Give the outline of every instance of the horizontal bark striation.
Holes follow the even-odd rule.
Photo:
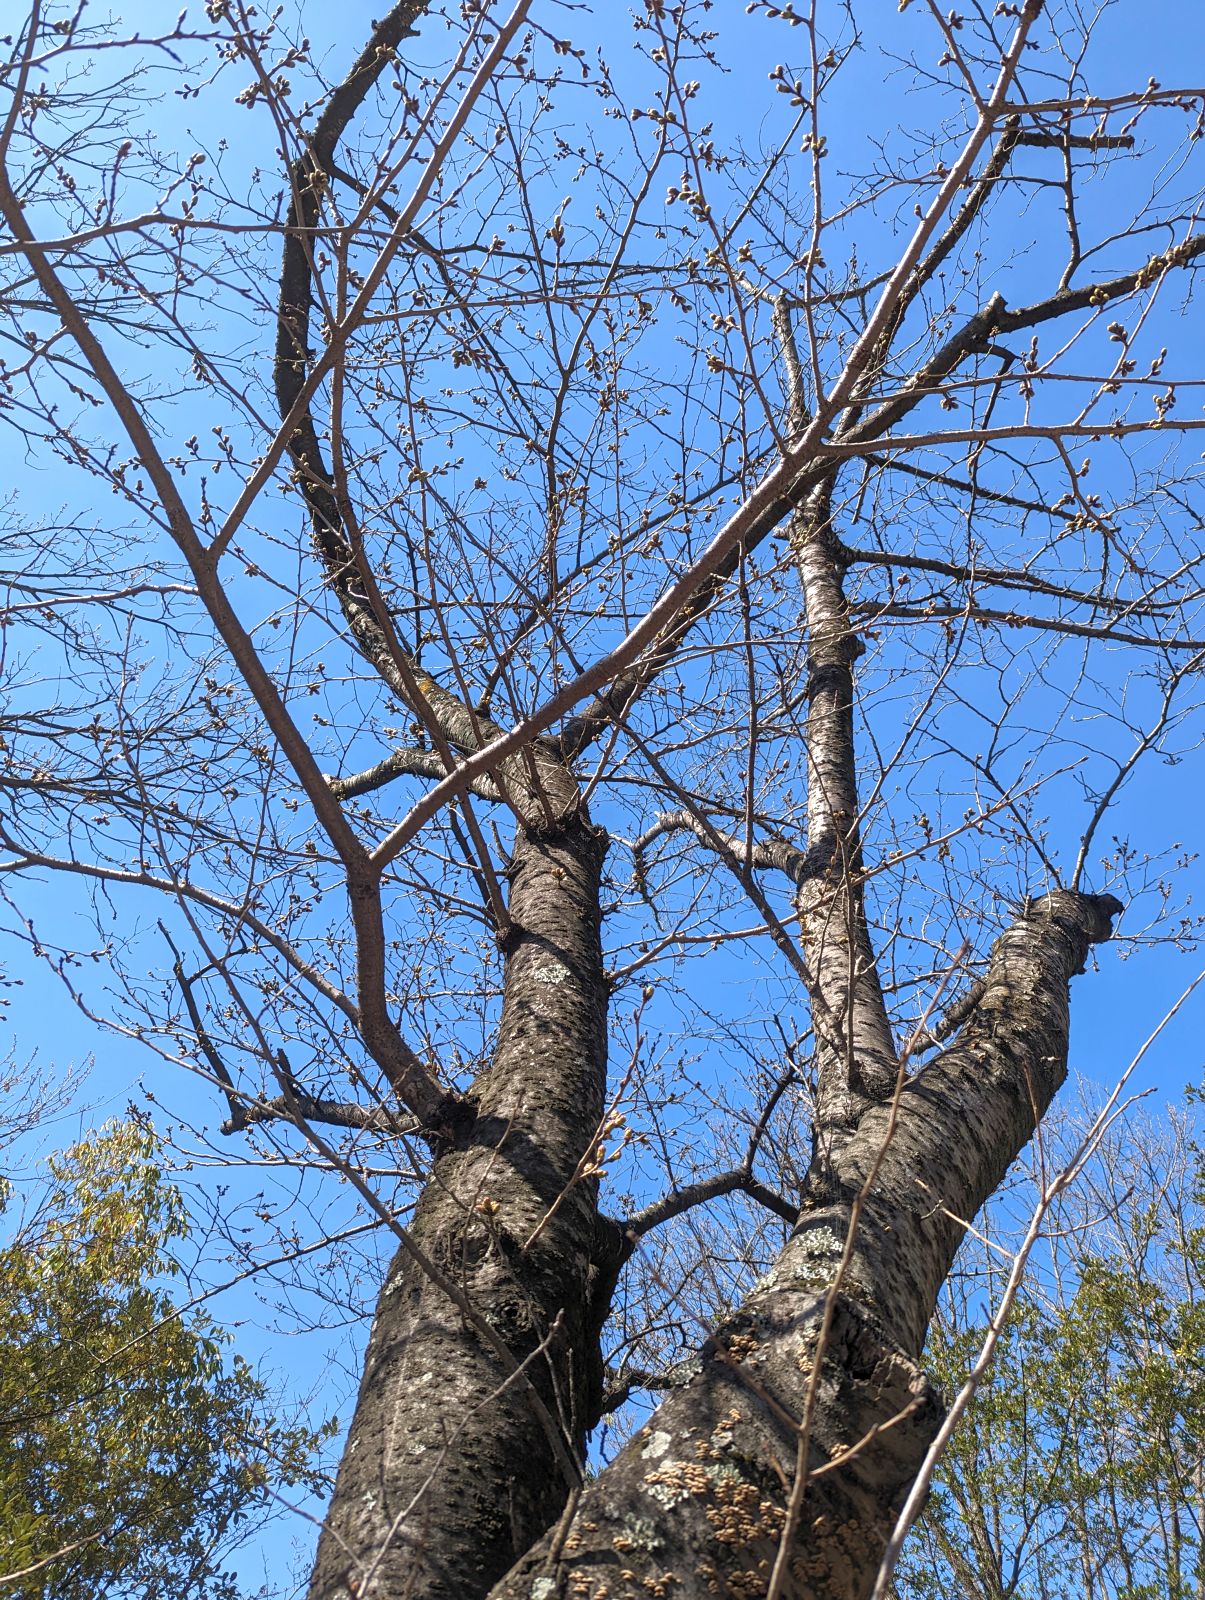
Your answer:
[[[1090,946],[1109,937],[1112,918],[1123,908],[1114,898],[1057,891],[1036,900],[996,942],[976,1002],[952,1044],[907,1082],[895,1111],[886,1104],[869,1108],[830,1173],[820,1176],[796,1233],[775,1270],[786,1282],[811,1227],[843,1229],[852,1201],[875,1172],[847,1281],[850,1293],[871,1306],[908,1354],[919,1355],[936,1300],[968,1223],[998,1186],[1066,1079],[1070,1019],[1068,980],[1083,969]]]
[[[570,1522],[524,1558],[494,1591],[491,1600],[711,1600],[714,1595],[749,1600],[765,1594],[790,1505],[798,1436],[827,1302],[832,1301],[808,1446],[809,1478],[785,1575],[783,1600],[863,1600],[871,1588],[890,1529],[941,1419],[943,1406],[918,1363],[926,1328],[962,1232],[1019,1152],[1066,1075],[1069,978],[1083,967],[1089,947],[1109,934],[1115,899],[1059,891],[1038,901],[996,942],[978,1002],[953,1045],[904,1086],[896,1112],[880,1104],[867,1109],[852,1137],[814,1167],[798,1225],[776,1266],[702,1349],[695,1374],[584,1493]],[[835,1284],[853,1215],[859,1210],[854,1246],[838,1288]]]
[[[595,1181],[579,1174],[603,1118],[606,1073],[606,993],[599,936],[598,890],[606,839],[580,819],[551,839],[522,833],[513,854],[503,1007],[494,1059],[472,1088],[476,1117],[436,1165],[412,1220],[411,1235],[518,1358],[562,1433],[571,1459],[580,1461],[601,1400],[602,1372],[598,1336],[619,1247],[618,1231],[598,1218]],[[508,1375],[449,1300],[401,1250],[380,1296],[354,1420],[315,1569],[311,1600],[346,1596],[348,1579],[361,1597],[461,1600],[483,1593],[559,1515],[571,1487],[524,1379]]]

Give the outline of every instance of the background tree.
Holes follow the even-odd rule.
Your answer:
[[[619,50],[598,50],[600,21],[552,4],[394,4],[330,72],[294,14],[221,1],[136,47],[70,11],[33,7],[14,43],[0,143],[8,361],[5,412],[31,456],[81,473],[64,511],[12,519],[10,624],[41,627],[39,667],[10,648],[2,838],[15,925],[92,1014],[207,1077],[251,1159],[337,1172],[396,1239],[311,1589],[314,1596],[864,1596],[943,1411],[920,1351],[961,1235],[1039,1123],[1067,1072],[1068,986],[1122,909],[1153,938],[1192,934],[1173,879],[1184,853],[1147,813],[1135,848],[1119,808],[1138,763],[1191,750],[1202,648],[1194,359],[1179,312],[1200,260],[1197,78],[1161,84],[1106,43],[1137,11],[1025,3],[892,18],[862,4],[760,5],[718,20],[709,2],[637,6]],[[32,926],[21,885],[47,873],[91,887],[99,944]],[[584,1487],[587,1438],[623,1396],[670,1389],[654,1420]],[[183,162],[136,115],[160,73],[200,132]],[[733,1214],[741,1246],[716,1260],[714,1209]]]
[[[16,1218],[0,1251],[0,1494],[5,1508],[0,1536],[0,1586],[10,1593],[66,1600],[102,1594],[141,1600],[171,1596],[232,1598],[242,1592],[227,1567],[233,1551],[274,1508],[273,1496],[283,1485],[316,1484],[317,1435],[276,1421],[265,1385],[240,1357],[226,1358],[227,1336],[201,1309],[178,1306],[165,1286],[181,1268],[176,1254],[188,1232],[181,1193],[160,1173],[152,1135],[138,1123],[112,1124],[49,1162],[52,1183],[40,1207]],[[7,1211],[15,1205],[7,1183],[0,1195]]]
[[[1181,1114],[1164,1120],[1129,1121],[1122,1139],[1113,1131],[1051,1215],[1046,1240],[971,1413],[940,1467],[938,1484],[896,1581],[896,1595],[991,1600],[1072,1593],[1129,1600],[1167,1596],[1183,1600],[1201,1593],[1203,1508],[1202,1239],[1200,1153]],[[982,1343],[986,1308],[998,1297],[1012,1231],[983,1219],[991,1240],[967,1240],[931,1332],[926,1359],[952,1392]],[[1083,1134],[1076,1118],[1046,1133],[1044,1156],[1057,1166]],[[997,1224],[1008,1214],[1007,1197],[997,1211]]]

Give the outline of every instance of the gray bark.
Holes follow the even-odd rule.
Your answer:
[[[520,1360],[538,1352],[525,1371],[578,1463],[602,1401],[599,1333],[624,1242],[616,1229],[598,1217],[595,1181],[574,1176],[592,1146],[603,1114],[606,1073],[606,992],[599,941],[598,887],[606,840],[582,820],[552,840],[521,834],[511,863],[512,934],[506,956],[504,1003],[495,1054],[469,1096],[471,1119],[436,1163],[411,1225],[411,1236]],[[363,1596],[463,1597],[483,1593],[559,1514],[570,1488],[524,1380],[511,1377],[441,1289],[403,1249],[393,1263],[378,1303],[358,1401],[309,1592],[314,1600],[355,1592]]]
[[[817,1041],[817,1124],[825,1151],[832,1152],[868,1104],[890,1095],[897,1080],[896,1052],[866,918],[854,724],[854,663],[863,648],[851,625],[844,583],[846,559],[832,522],[833,474],[813,488],[789,519],[790,544],[800,580],[808,642],[807,799],[808,858],[815,868],[799,879],[796,897]],[[795,433],[807,426],[801,363],[786,300],[775,305],[774,322],[784,367],[788,422]]]
[[[532,1549],[493,1592],[492,1600],[617,1600],[708,1600],[717,1594],[751,1600],[766,1593],[795,1486],[798,1431],[811,1372],[822,1344],[817,1403],[808,1440],[808,1480],[781,1592],[786,1600],[863,1600],[870,1590],[896,1515],[942,1417],[941,1402],[918,1363],[926,1327],[962,1232],[1029,1137],[1066,1074],[1069,977],[1082,969],[1090,944],[1107,937],[1118,903],[1110,898],[1058,892],[1039,901],[995,944],[981,1001],[953,1044],[905,1085],[894,1119],[890,1106],[871,1106],[832,1159],[816,1165],[797,1227],[777,1265],[703,1348],[693,1381],[671,1396],[613,1464],[582,1495],[569,1522]],[[865,1193],[845,1276],[835,1283],[856,1202]],[[820,1334],[829,1296],[831,1319],[825,1339]]]
[[[817,1035],[818,1121],[830,1136],[853,1125],[867,1102],[890,1095],[897,1077],[896,1053],[867,924],[862,884],[862,852],[854,741],[854,664],[861,647],[849,624],[840,547],[830,521],[830,492],[827,486],[814,492],[791,525],[792,544],[803,590],[808,636],[808,857],[823,864],[800,881],[797,897]]]
[[[625,1241],[597,1212],[597,1182],[581,1169],[599,1133],[606,1085],[606,989],[599,936],[599,879],[607,841],[584,815],[575,779],[549,751],[538,746],[501,765],[490,783],[517,816],[507,905],[493,907],[504,955],[503,1008],[492,1062],[461,1100],[450,1094],[427,1123],[437,1157],[409,1230],[415,1250],[399,1249],[379,1299],[355,1412],[311,1581],[313,1600],[347,1593],[431,1600],[482,1594],[543,1531],[563,1507],[603,1397],[599,1333]],[[353,508],[342,491],[338,460],[324,458],[319,425],[308,408],[298,412],[307,367],[314,299],[312,237],[344,132],[372,86],[427,9],[426,0],[400,0],[373,29],[370,42],[324,109],[291,173],[292,193],[282,270],[275,378],[279,412],[294,419],[290,451],[309,510],[315,550],[361,655],[424,725],[436,749],[397,768],[446,770],[501,730],[432,678],[402,646],[361,544]],[[370,960],[381,908],[372,884],[363,937],[357,922],[357,966]],[[395,775],[391,768],[331,789],[342,799]],[[508,1363],[463,1313],[467,1305],[509,1355]]]

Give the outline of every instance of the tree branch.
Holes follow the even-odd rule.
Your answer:
[[[745,1166],[724,1172],[674,1190],[630,1217],[622,1225],[628,1237],[638,1239],[662,1224],[708,1201],[736,1192],[742,1192],[792,1226],[798,1218],[798,1207],[757,1180]]]
[[[802,1212],[782,1255],[738,1309],[718,1325],[650,1422],[586,1488],[573,1512],[564,1556],[541,1540],[492,1591],[492,1600],[528,1600],[536,1576],[545,1575],[556,1593],[571,1573],[584,1586],[609,1581],[621,1542],[627,1592],[640,1593],[666,1571],[687,1573],[682,1592],[701,1596],[737,1575],[757,1572],[763,1588],[804,1479],[810,1522],[798,1595],[868,1592],[899,1508],[941,1423],[945,1407],[917,1363],[933,1306],[965,1227],[1031,1134],[1067,1073],[1068,983],[1121,908],[1113,898],[1058,891],[1035,902],[992,948],[985,991],[955,1043],[900,1087],[895,1106],[873,1105],[825,1171],[814,1167]],[[631,1539],[629,1531],[651,1500],[672,1506],[651,1547]],[[801,1416],[815,1395],[800,1464]]]
[[[842,544],[842,556],[850,564],[875,565],[922,571],[950,577],[967,584],[984,584],[996,587],[1011,588],[1068,600],[1082,605],[1134,615],[1155,615],[1172,607],[1170,602],[1159,603],[1140,600],[1129,601],[1100,593],[1087,592],[1056,584],[1021,571],[981,567],[922,556],[907,552],[864,550]]]
[[[415,32],[414,24],[428,10],[429,0],[400,0],[374,28],[369,42],[348,75],[329,100],[290,171],[291,199],[282,259],[274,380],[280,418],[292,424],[287,447],[309,510],[315,549],[359,651],[383,680],[428,726],[434,736],[468,752],[499,735],[501,729],[434,679],[401,645],[356,527],[350,525],[351,508],[345,485],[341,489],[338,469],[325,461],[307,387],[316,268],[312,244],[325,192],[339,169],[334,155],[347,126],[382,73],[390,66],[397,46]],[[492,43],[440,145],[446,149],[521,21],[527,6],[520,4]],[[391,237],[396,247],[410,236],[418,207],[413,203],[395,214]],[[426,169],[426,187],[433,181],[440,167],[433,156]],[[342,442],[334,436],[331,447],[337,458]],[[364,206],[375,205],[375,196],[366,193]],[[444,773],[455,770],[450,758],[444,763]]]
[[[400,776],[414,776],[438,780],[448,775],[448,766],[436,752],[418,749],[405,749],[396,751],[372,767],[348,777],[326,776],[326,781],[337,800],[345,801],[382,788]],[[490,779],[482,779],[470,786],[470,792],[489,802],[500,802],[503,798],[502,793]]]
[[[1078,637],[1116,641],[1160,650],[1200,652],[1205,650],[1205,639],[1151,637],[1133,633],[1107,625],[1096,625],[1060,618],[1005,611],[983,606],[972,600],[961,606],[937,604],[918,606],[901,605],[888,599],[871,600],[857,602],[851,609],[852,614],[867,618],[867,625],[873,627],[878,620],[889,619],[928,621],[957,618],[968,619],[979,623],[1014,628],[1032,628]]]
[[[841,544],[831,523],[831,479],[815,489],[788,524],[791,550],[802,588],[807,634],[808,707],[806,721],[808,855],[822,870],[799,876],[796,893],[817,1039],[817,1124],[826,1131],[852,1127],[867,1101],[887,1097],[895,1086],[900,1071],[865,915],[853,716],[854,699],[853,662],[862,648],[851,626],[844,586],[845,566]],[[788,307],[781,301],[775,306],[775,328],[788,376],[786,387],[794,428],[803,425],[800,364]]]
[[[774,837],[754,842],[751,853],[743,836],[721,830],[690,811],[684,809],[658,814],[657,821],[632,843],[637,881],[643,885],[645,877],[643,861],[644,851],[658,838],[679,831],[688,831],[713,852],[726,854],[732,864],[742,869],[755,868],[781,871],[797,885],[824,870],[819,853],[805,852],[782,838]]]
[[[237,1109],[232,1102],[232,1116],[219,1130],[225,1135],[238,1132],[255,1123],[277,1121],[288,1122],[304,1131],[303,1122],[316,1122],[330,1126],[400,1136],[423,1133],[421,1125],[412,1117],[400,1117],[383,1106],[371,1107],[314,1096],[295,1086],[290,1096],[282,1094],[269,1099],[237,1096]]]

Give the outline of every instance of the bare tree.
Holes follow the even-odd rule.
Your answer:
[[[647,0],[622,21],[546,0],[398,0],[328,76],[295,11],[211,0],[201,20],[132,41],[69,8],[32,6],[12,48],[0,145],[6,420],[32,459],[69,468],[63,513],[11,514],[2,865],[16,924],[90,1013],[206,1077],[225,1099],[232,1140],[340,1176],[396,1238],[310,1591],[319,1597],[864,1596],[944,1408],[921,1363],[926,1330],[962,1234],[1032,1134],[1067,1073],[1068,986],[1127,902],[1152,939],[1188,936],[1169,839],[1125,840],[1124,787],[1139,763],[1191,748],[1203,650],[1194,367],[1183,316],[1200,260],[1200,64],[1161,87],[1133,42],[1133,82],[1096,93],[1095,52],[1144,8],[1030,0],[956,12],[813,0],[716,16],[711,0]],[[31,922],[23,882],[70,874],[94,897],[99,963]],[[664,1389],[657,1414],[587,1482],[588,1440],[603,1416]],[[159,77],[181,105],[162,134],[140,104]],[[177,162],[169,130],[185,112],[198,150]],[[20,626],[42,629],[38,668],[16,642]]]

